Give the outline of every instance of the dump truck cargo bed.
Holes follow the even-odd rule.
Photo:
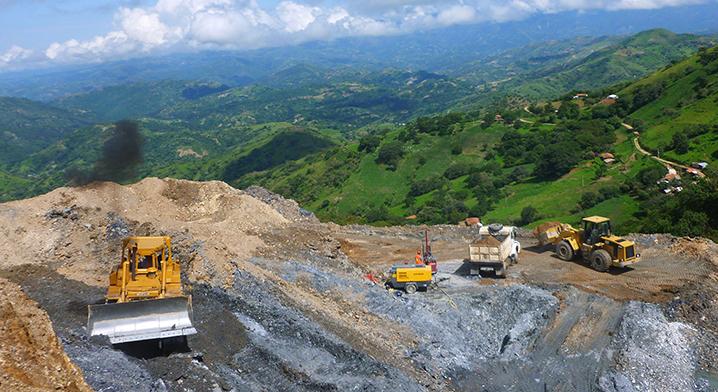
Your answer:
[[[116,344],[137,341],[175,337],[191,335],[197,333],[192,324],[192,310],[191,297],[181,297],[136,301],[88,306],[88,332],[90,336],[99,335],[108,336],[112,344]]]

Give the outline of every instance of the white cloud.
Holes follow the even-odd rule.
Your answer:
[[[284,25],[284,30],[290,33],[295,33],[308,29],[306,28],[316,21],[318,15],[322,13],[321,9],[317,7],[310,7],[290,1],[283,1],[276,8],[278,18]]]
[[[33,51],[16,45],[14,45],[4,53],[0,54],[0,68],[13,65],[17,63],[20,63],[32,56]]]
[[[74,39],[68,40],[62,43],[55,42],[48,47],[45,52],[46,57],[51,60],[61,61],[76,60],[95,61],[118,55],[126,54],[138,49],[138,43],[131,40],[126,33],[119,31],[115,31],[102,36],[97,36],[90,40],[84,41],[79,41]]]
[[[374,36],[400,33],[423,29],[492,20],[497,21],[516,20],[538,13],[552,13],[571,10],[605,9],[609,10],[648,9],[699,3],[707,0],[434,0],[334,0],[329,7],[326,2],[315,0],[284,0],[273,6],[263,6],[256,0],[158,0],[151,6],[118,9],[115,15],[115,26],[108,33],[83,41],[73,39],[53,43],[44,51],[45,59],[56,62],[97,61],[138,52],[147,52],[186,47],[243,49],[299,43],[304,41],[349,36]],[[33,56],[26,49],[14,47],[0,57],[0,66],[24,61]]]
[[[172,28],[164,24],[160,19],[160,15],[156,12],[149,11],[141,8],[122,8],[118,14],[119,23],[122,30],[128,38],[142,44],[143,48],[147,50],[175,41],[181,37],[181,27],[176,27]]]

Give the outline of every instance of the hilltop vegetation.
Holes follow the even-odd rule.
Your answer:
[[[676,34],[663,29],[654,29],[628,37],[578,38],[512,50],[490,59],[487,64],[479,63],[467,67],[459,74],[459,78],[488,84],[485,89],[500,91],[532,100],[552,99],[568,91],[592,90],[626,81],[631,81],[649,74],[668,64],[677,62],[694,53],[699,47],[715,45],[718,41],[714,38],[687,34]]]
[[[714,204],[716,197],[715,180],[710,176],[694,185],[686,178],[683,192],[673,197],[660,193],[656,181],[667,173],[662,165],[634,150],[631,131],[622,126],[624,119],[640,125],[647,140],[662,137],[661,121],[670,110],[695,112],[709,102],[714,103],[716,48],[712,48],[624,88],[608,88],[592,91],[590,97],[601,97],[620,89],[619,101],[605,103],[599,98],[574,100],[569,93],[560,101],[531,106],[532,114],[521,111],[499,111],[501,120],[496,122],[492,111],[482,118],[460,113],[417,119],[404,127],[380,130],[345,145],[265,172],[254,173],[234,183],[239,186],[257,183],[301,201],[324,218],[342,222],[397,223],[411,221],[426,223],[456,222],[469,215],[482,216],[485,220],[531,224],[546,220],[577,221],[581,215],[596,214],[611,216],[624,231],[644,230],[692,235],[699,232],[711,234],[718,222]],[[703,108],[697,120],[706,130],[690,138],[684,156],[713,163],[710,157],[718,146],[715,142],[716,116]],[[617,161],[608,165],[596,156],[600,153],[612,153]],[[640,116],[648,120],[648,113],[664,113],[654,121],[636,122]],[[667,105],[671,102],[684,102],[676,110]],[[698,78],[703,90],[693,88]],[[656,82],[665,86],[654,92]],[[663,75],[674,75],[669,83]]]
[[[142,134],[144,158],[133,170],[132,178],[167,176],[199,180],[220,179],[239,187],[258,184],[297,200],[324,219],[345,223],[454,223],[468,216],[480,216],[486,221],[533,225],[546,220],[576,221],[584,214],[608,215],[626,232],[662,222],[660,230],[687,233],[689,226],[716,227],[709,213],[683,214],[681,208],[689,196],[695,205],[709,205],[712,185],[685,186],[686,192],[673,198],[660,194],[655,182],[666,173],[660,164],[634,150],[633,133],[621,124],[627,121],[638,128],[643,146],[686,164],[698,159],[713,164],[716,158],[716,94],[715,49],[707,50],[638,81],[621,83],[588,90],[588,97],[572,99],[579,90],[563,89],[561,79],[596,83],[620,81],[631,76],[626,71],[643,73],[666,64],[709,39],[654,30],[629,38],[576,39],[515,52],[493,64],[513,64],[504,72],[518,72],[509,80],[495,85],[492,92],[474,89],[471,78],[459,78],[421,71],[384,70],[380,72],[350,68],[329,70],[305,64],[291,65],[274,72],[270,84],[236,87],[210,82],[171,81],[145,82],[109,87],[53,101],[60,108],[25,100],[4,100],[22,109],[5,119],[30,149],[22,150],[5,141],[4,149],[21,151],[0,167],[3,185],[0,194],[5,200],[35,194],[66,184],[68,173],[88,172],[100,158],[102,146],[112,139],[113,122],[125,116],[137,118]],[[502,86],[516,86],[515,91],[540,85],[552,87],[540,90],[543,99],[507,96]],[[671,211],[681,230],[648,214],[652,204]],[[607,165],[598,155],[612,153],[616,161]],[[621,99],[606,102],[601,99],[616,92]],[[35,113],[41,121],[32,121],[25,113]],[[485,75],[500,76],[496,68]],[[31,142],[27,137],[37,137],[40,143]]]
[[[87,124],[88,120],[79,113],[61,109],[41,103],[19,98],[0,97],[0,138],[0,165],[14,162],[62,138],[75,128]]]
[[[718,51],[714,48],[701,50],[698,54],[683,62],[659,72],[640,82],[626,88],[622,93],[633,97],[635,110],[629,117],[643,133],[641,139],[643,146],[670,159],[687,163],[702,161],[718,164],[718,77]]]

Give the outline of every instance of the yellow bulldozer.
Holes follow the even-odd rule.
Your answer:
[[[608,271],[610,267],[622,268],[640,261],[640,255],[636,251],[635,243],[612,234],[612,229],[610,219],[598,216],[582,218],[582,227],[577,229],[568,224],[556,223],[550,223],[539,226],[537,231],[539,242],[542,246],[549,244],[555,245],[555,252],[558,257],[568,261],[579,255],[595,270],[603,272]]]
[[[180,264],[172,258],[171,240],[169,236],[161,237],[130,237],[123,240],[121,261],[111,270],[105,304],[93,305],[88,306],[88,331],[89,335],[107,335],[111,343],[115,344],[154,339],[182,338],[197,333],[192,324],[192,310],[191,297],[183,295],[180,277]]]

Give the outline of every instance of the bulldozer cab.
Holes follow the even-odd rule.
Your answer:
[[[155,272],[162,269],[162,266],[171,259],[171,251],[169,245],[169,239],[164,237],[136,237],[125,239],[123,246],[123,261],[128,261],[130,264],[130,269],[143,273]]]
[[[597,216],[593,216],[582,219],[583,229],[583,234],[584,238],[583,242],[589,245],[594,245],[602,241],[602,237],[610,237],[612,234],[611,224],[610,219]]]

